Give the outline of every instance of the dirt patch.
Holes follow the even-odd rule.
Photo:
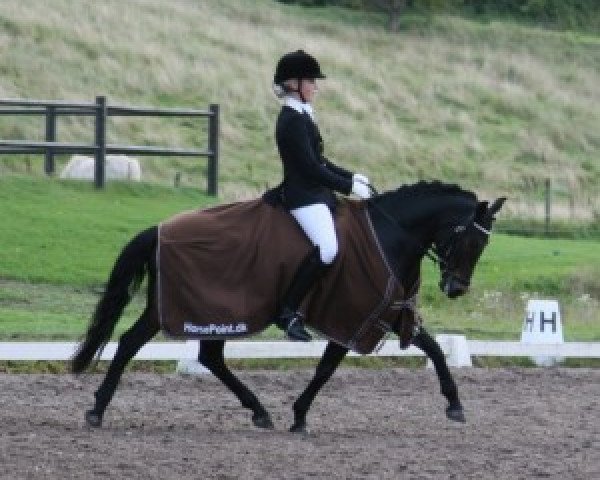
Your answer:
[[[100,430],[84,426],[83,412],[92,405],[93,393],[102,378],[96,374],[77,378],[67,375],[0,375],[0,478],[80,479],[107,478],[149,479],[248,478],[290,479],[325,478],[364,479],[420,478],[527,479],[533,478],[578,479],[600,478],[600,369],[463,369],[454,371],[466,411],[467,423],[463,425],[445,420],[445,401],[439,393],[434,372],[424,369],[369,370],[344,368],[324,388],[308,416],[310,433],[305,436],[286,432],[292,421],[291,405],[312,374],[311,370],[242,372],[239,377],[256,392],[275,420],[275,431],[263,431],[252,426],[249,413],[213,376],[192,377],[127,372]]]

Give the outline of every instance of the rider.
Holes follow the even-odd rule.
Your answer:
[[[370,197],[369,181],[366,176],[352,173],[334,164],[323,156],[323,143],[315,121],[311,104],[317,90],[316,80],[325,78],[316,59],[300,49],[283,55],[277,64],[274,76],[274,92],[284,102],[276,123],[276,142],[283,165],[283,204],[295,219],[314,247],[301,263],[281,302],[278,316],[275,322],[292,340],[311,341],[311,336],[304,328],[302,315],[297,309],[315,282],[335,259],[338,251],[338,245],[332,212],[335,206],[334,190],[346,194],[353,193],[364,200]]]

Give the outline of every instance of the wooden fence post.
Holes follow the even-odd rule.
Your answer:
[[[209,151],[207,171],[208,183],[207,193],[212,196],[216,196],[218,192],[218,169],[219,147],[218,137],[219,125],[219,104],[211,104],[210,109],[211,115],[209,119],[209,143],[208,147]]]
[[[550,229],[551,205],[551,186],[550,179],[546,179],[545,182],[545,233],[548,237]]]
[[[94,179],[96,188],[103,188],[105,184],[105,168],[106,146],[106,120],[107,114],[106,97],[102,96],[97,96],[96,99],[95,122],[95,166]]]
[[[46,108],[46,113],[45,118],[46,122],[45,129],[45,142],[56,142],[56,108],[50,104]],[[55,171],[54,156],[54,152],[52,148],[48,147],[45,152],[45,161],[44,168],[46,175],[52,175]]]

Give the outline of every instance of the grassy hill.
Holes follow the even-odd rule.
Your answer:
[[[381,189],[422,178],[438,178],[475,189],[482,195],[508,194],[507,212],[523,215],[544,212],[539,187],[550,177],[556,198],[553,215],[590,221],[599,218],[600,148],[600,37],[592,34],[553,31],[501,21],[482,23],[447,15],[405,16],[399,34],[385,32],[385,17],[336,8],[308,9],[268,0],[181,0],[83,1],[56,0],[51,3],[25,0],[0,3],[0,97],[88,100],[104,93],[113,104],[204,107],[213,101],[222,105],[221,197],[226,200],[251,197],[279,180],[280,168],[273,140],[273,125],[279,106],[270,88],[274,63],[283,52],[302,47],[318,57],[328,75],[315,105],[329,156],[345,166],[367,172]],[[171,145],[196,145],[205,142],[199,126],[183,122],[122,118],[113,120],[108,130],[108,142]],[[203,170],[192,160],[143,159],[146,179],[171,184],[175,171],[182,171],[184,184],[193,185]],[[43,119],[0,117],[0,138],[41,138]],[[93,130],[89,119],[63,118],[58,128],[60,140],[90,140]],[[22,157],[1,158],[0,173],[25,169]],[[31,159],[30,171],[41,172],[41,159]]]

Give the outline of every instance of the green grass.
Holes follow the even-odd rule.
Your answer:
[[[157,186],[111,183],[105,191],[98,191],[89,183],[64,181],[34,177],[7,176],[0,178],[0,205],[3,225],[0,234],[0,338],[15,339],[71,339],[80,337],[119,251],[134,234],[178,212],[208,205],[216,200],[190,188],[178,189]],[[140,313],[143,299],[139,297],[115,331],[118,336]]]
[[[67,182],[33,177],[24,179],[10,176],[1,178],[0,199],[3,227],[0,232],[0,275],[5,278],[36,282],[78,285],[97,285],[104,281],[118,251],[136,233],[179,211],[205,206],[216,200],[202,194],[198,189],[178,189],[156,186],[110,183],[105,191],[97,191],[90,182]]]
[[[82,334],[118,252],[133,234],[179,211],[211,204],[216,201],[194,190],[167,188],[149,185],[112,184],[102,193],[83,183],[14,176],[0,178],[0,207],[5,227],[0,232],[0,339],[77,339]],[[457,300],[449,300],[439,291],[437,267],[425,259],[420,304],[426,324],[433,333],[450,332],[465,333],[470,338],[518,339],[528,298],[557,298],[561,305],[566,340],[600,340],[600,277],[600,242],[592,240],[544,239],[495,234],[475,272],[471,293]],[[128,309],[115,334],[121,333],[142,312],[144,297],[141,293]],[[263,338],[283,338],[274,327],[263,334]]]
[[[533,298],[554,298],[560,301],[566,340],[600,341],[600,330],[597,326],[599,319],[600,279],[597,273],[600,269],[600,241],[538,239],[495,234],[479,263],[473,279],[471,291],[464,297],[456,300],[449,300],[440,293],[432,281],[438,277],[429,263],[424,272],[425,280],[422,291],[423,313],[433,330],[449,332],[464,333],[470,338],[518,339],[527,300]]]

